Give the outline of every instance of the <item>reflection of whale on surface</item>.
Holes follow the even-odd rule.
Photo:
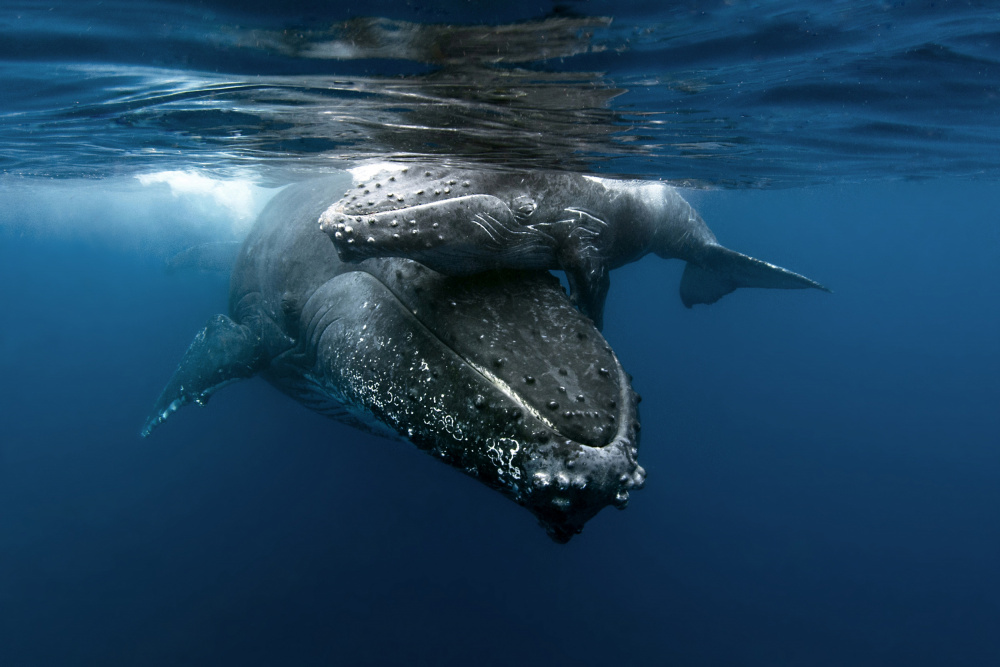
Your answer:
[[[659,182],[605,179],[565,172],[468,170],[375,163],[352,170],[355,180],[352,188],[321,214],[320,227],[331,236],[341,258],[347,261],[389,256],[410,258],[446,275],[467,275],[494,269],[561,269],[566,272],[574,301],[600,328],[610,270],[636,260],[650,252],[687,262],[680,289],[683,304],[712,303],[739,287],[793,288],[827,288],[801,275],[722,247],[698,214],[673,187]]]
[[[566,541],[605,505],[626,506],[629,490],[642,486],[644,472],[637,464],[638,427],[635,395],[613,352],[592,324],[572,307],[554,278],[544,273],[497,273],[467,278],[448,278],[401,258],[374,260],[344,266],[315,223],[335,192],[343,192],[343,178],[314,181],[287,188],[267,206],[245,243],[232,273],[229,317],[218,314],[194,340],[156,404],[143,432],[145,436],[185,403],[204,403],[214,391],[229,382],[259,374],[310,408],[344,422],[381,434],[404,438],[530,509],[556,541]]]

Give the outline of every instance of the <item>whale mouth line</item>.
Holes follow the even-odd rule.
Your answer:
[[[488,382],[511,400],[519,407],[553,431],[562,435],[557,426],[545,417],[535,408],[527,403],[503,380],[480,365],[474,362],[446,342],[415,315],[395,291],[387,284],[371,273],[363,269],[355,271],[369,276],[385,288],[399,304],[407,317],[430,336]]]
[[[556,424],[546,417],[535,407],[529,403],[505,381],[478,363],[472,360],[449,344],[415,315],[396,291],[373,273],[361,266],[352,272],[364,274],[382,286],[396,300],[406,317],[481,377],[491,386],[507,397],[519,408],[560,437],[586,447],[597,449],[603,449],[621,441],[625,437],[628,426],[626,419],[616,419],[617,425],[616,432],[605,445],[589,445],[562,432]],[[616,370],[623,381],[619,391],[622,404],[627,406],[628,383],[624,381],[624,372],[619,361],[615,358]]]

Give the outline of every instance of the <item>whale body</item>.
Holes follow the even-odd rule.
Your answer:
[[[155,405],[142,433],[147,436],[184,404],[204,404],[213,393],[230,382],[259,375],[306,406],[339,421],[388,437],[403,439],[500,492],[532,512],[554,540],[565,542],[605,506],[626,507],[630,491],[642,487],[645,473],[638,463],[638,399],[617,357],[591,322],[572,306],[554,277],[545,272],[502,272],[462,278],[447,277],[407,259],[381,258],[345,265],[317,224],[317,219],[347,184],[342,176],[288,186],[268,204],[243,245],[231,274],[229,315],[218,314],[198,333]]]
[[[704,221],[675,188],[661,182],[611,179],[566,172],[457,169],[439,165],[424,166],[389,163],[373,163],[353,169],[354,183],[322,213],[319,221],[343,260],[354,262],[373,257],[406,257],[447,275],[459,276],[497,269],[565,270],[574,303],[600,327],[610,280],[608,272],[650,253],[687,262],[679,290],[684,306],[712,303],[740,287],[829,289],[804,276],[722,247]]]

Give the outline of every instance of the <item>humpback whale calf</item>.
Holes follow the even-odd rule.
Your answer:
[[[372,257],[407,257],[445,275],[461,276],[494,269],[560,269],[566,272],[573,301],[600,329],[605,298],[610,284],[608,272],[652,252],[663,258],[687,261],[679,289],[683,305],[709,304],[740,287],[829,289],[801,275],[723,247],[699,215],[675,188],[660,182],[601,178],[566,172],[479,170],[375,162],[353,169],[354,185],[320,215],[320,227],[331,237],[342,260],[353,262]]]
[[[570,304],[556,278],[545,272],[507,271],[460,278],[444,276],[408,259],[380,258],[344,265],[316,222],[335,192],[342,192],[348,179],[337,177],[288,186],[266,206],[242,247],[231,274],[229,314],[213,316],[193,341],[156,403],[141,433],[146,436],[186,403],[204,404],[214,392],[230,382],[259,375],[306,406],[342,422],[382,435],[405,440],[500,492],[532,512],[555,541],[566,542],[606,505],[625,508],[631,490],[641,488],[645,474],[637,462],[638,432],[637,396],[616,356],[592,323]]]

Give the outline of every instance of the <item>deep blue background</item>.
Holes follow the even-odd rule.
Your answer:
[[[641,460],[650,477],[624,513],[606,510],[567,546],[552,544],[526,511],[403,443],[373,439],[310,413],[257,379],[219,392],[206,409],[186,408],[146,441],[137,435],[148,410],[196,330],[226,305],[226,277],[210,274],[164,274],[161,256],[81,232],[72,240],[0,226],[0,387],[0,665],[650,664],[709,665],[1000,665],[1000,414],[999,190],[992,184],[941,180],[760,192],[701,192],[692,199],[726,245],[808,274],[837,293],[740,291],[712,306],[686,311],[676,297],[681,265],[649,258],[614,273],[605,332],[643,395]]]

